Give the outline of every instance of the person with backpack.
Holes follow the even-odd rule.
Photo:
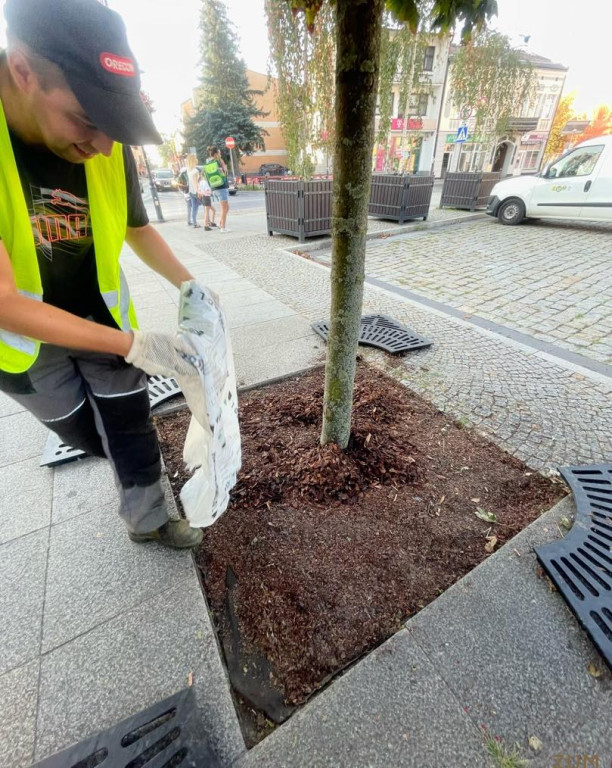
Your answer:
[[[219,150],[216,146],[208,146],[208,157],[203,168],[209,186],[213,193],[215,193],[220,203],[220,211],[219,232],[224,233],[228,231],[226,227],[226,221],[229,208],[229,186],[227,176],[227,169],[226,165],[221,157]]]

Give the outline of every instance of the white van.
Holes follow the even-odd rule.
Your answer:
[[[527,218],[539,218],[576,219],[612,222],[612,136],[608,135],[582,142],[536,176],[523,176],[501,181],[493,189],[485,212],[496,217],[505,225],[517,225]]]

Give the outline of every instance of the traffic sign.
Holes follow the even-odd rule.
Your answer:
[[[455,143],[462,143],[467,141],[468,137],[468,125],[461,125],[457,130],[456,138],[455,139]]]
[[[235,139],[232,137],[227,137],[225,140],[225,145],[227,149],[233,149],[235,146]]]

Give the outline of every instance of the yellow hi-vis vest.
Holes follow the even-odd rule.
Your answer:
[[[118,327],[125,331],[138,327],[126,280],[119,264],[119,256],[125,240],[127,224],[127,195],[122,146],[115,143],[111,157],[98,156],[85,162],[85,169],[97,268],[98,286],[104,301]],[[33,231],[2,105],[0,100],[0,236],[9,254],[15,281],[19,294],[43,302],[43,291]],[[0,369],[10,373],[23,373],[32,366],[39,354],[41,342],[0,329]]]

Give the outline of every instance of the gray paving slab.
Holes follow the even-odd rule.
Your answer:
[[[0,675],[37,657],[40,651],[40,641],[44,599],[49,532],[47,527],[28,535],[8,542],[0,546],[0,646]]]
[[[144,545],[130,542],[123,523],[112,508],[106,507],[66,521],[51,528],[43,630],[43,654],[164,590],[168,585],[185,581],[193,575],[193,564],[189,553],[170,550],[153,543]]]
[[[37,659],[0,676],[0,741],[0,764],[6,768],[26,768],[31,765],[34,755],[36,715],[37,708],[39,671],[40,663]]]
[[[21,405],[2,392],[0,392],[0,418],[17,413],[21,412],[25,409]]]
[[[299,339],[311,339],[313,344],[322,342],[320,338],[311,328],[310,324],[306,319],[298,315],[290,317],[273,320],[233,329],[231,333],[233,351],[235,355],[250,354],[256,349],[274,346],[287,342],[294,342]]]
[[[39,457],[0,467],[0,487],[2,491],[0,498],[0,544],[44,527],[50,524],[53,481],[52,470],[39,466]]]
[[[246,306],[230,306],[226,308],[226,314],[229,328],[234,328],[249,325],[283,317],[289,317],[295,315],[295,311],[280,301],[274,299],[262,303]]]
[[[39,760],[116,723],[185,687],[192,672],[202,720],[202,730],[209,735],[224,764],[228,764],[245,750],[208,615],[195,575],[192,579],[176,584],[129,611],[46,655],[42,660],[36,754]]]
[[[401,631],[373,652],[236,763],[237,768],[253,768],[258,765],[270,768],[387,768],[393,766],[428,768],[482,768],[489,765],[479,731],[428,660],[406,631]]]
[[[547,580],[540,576],[533,546],[559,537],[558,519],[572,511],[572,502],[568,499],[534,523],[407,623],[407,630],[474,721],[485,725],[508,743],[517,742],[523,749],[523,756],[533,758],[533,768],[553,765],[556,755],[598,754],[602,765],[609,766],[612,759],[612,676],[558,593],[549,588]],[[536,736],[544,745],[537,755],[529,751],[528,738]],[[589,672],[590,663],[602,673],[596,679]]]
[[[28,412],[24,411],[3,417],[0,426],[0,466],[18,462],[41,454],[46,440],[48,430]]]
[[[88,457],[83,459],[56,467],[54,471],[52,519],[53,524],[61,523],[76,516],[104,507],[119,507],[119,499],[111,466],[107,460],[95,457]]]
[[[272,347],[253,348],[251,353],[235,354],[234,359],[238,386],[248,386],[293,373],[321,364],[324,359],[324,342],[320,339],[309,337],[304,337],[280,343]]]

